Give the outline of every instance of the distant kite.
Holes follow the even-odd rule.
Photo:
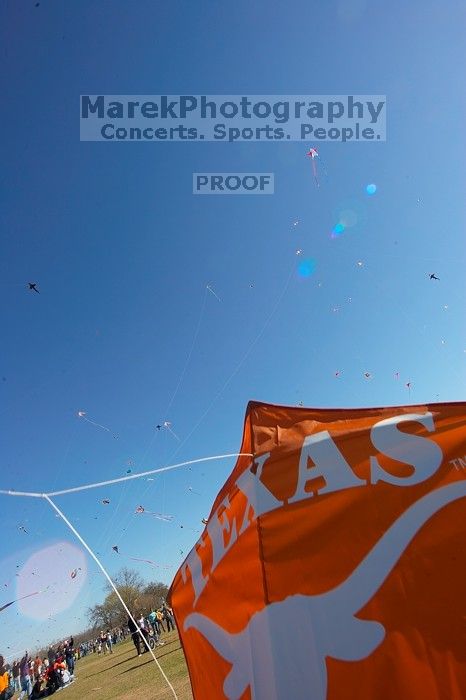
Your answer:
[[[210,284],[209,283],[206,287],[206,289],[210,291],[213,296],[220,302],[221,302],[221,300],[220,298],[212,288]]]
[[[175,517],[171,515],[167,515],[156,512],[149,511],[145,509],[142,505],[138,505],[135,510],[135,514],[145,514],[150,515],[159,519],[167,522],[171,522],[174,518]]]
[[[25,599],[39,594],[42,591],[38,591],[21,597],[7,603],[0,607],[0,612],[4,611],[7,608],[15,603]]]
[[[154,561],[149,559],[131,556],[120,552],[119,546],[116,545],[112,546],[112,550],[119,555],[127,558],[131,560],[148,564],[154,568],[158,568],[161,566]],[[163,567],[166,568],[171,568],[169,567]]]
[[[33,291],[39,294],[40,293],[38,289],[37,288],[37,283],[33,283],[29,282],[28,285],[29,290]]]
[[[115,439],[118,439],[118,436],[113,433],[109,428],[92,420],[88,418],[86,412],[84,411],[78,411],[77,414],[78,417],[82,418],[87,422],[110,433]]]
[[[435,280],[440,281],[440,277],[439,279],[435,274],[436,273],[431,273],[429,276],[429,277],[431,280]]]
[[[313,173],[315,182],[317,187],[320,187],[320,185],[317,173],[316,158],[320,157],[319,156],[317,149],[313,147],[311,147],[306,155],[311,158]]]

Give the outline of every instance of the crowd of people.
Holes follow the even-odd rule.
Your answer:
[[[164,603],[160,609],[152,610],[146,615],[133,615],[133,619],[129,616],[127,622],[129,631],[131,635],[138,656],[148,651],[148,647],[152,646],[149,641],[153,640],[153,646],[162,646],[164,643],[160,638],[162,631],[167,632],[175,629],[173,611]],[[133,620],[137,621],[137,627],[134,621]]]
[[[50,647],[44,659],[38,653],[34,658],[26,651],[21,660],[16,660],[11,664],[5,664],[4,658],[0,654],[0,700],[10,700],[18,691],[20,700],[27,698],[31,700],[36,700],[50,695],[73,682],[76,656],[76,651],[72,637],[56,647]]]
[[[124,627],[120,627],[112,630],[108,629],[104,631],[101,630],[99,635],[95,638],[86,642],[81,643],[78,648],[78,659],[92,653],[102,654],[113,653],[113,646],[119,642],[125,640],[127,636],[127,629]]]
[[[114,645],[124,640],[130,634],[138,655],[148,651],[148,647],[162,646],[161,634],[175,629],[173,611],[165,603],[158,609],[153,609],[147,613],[132,614],[137,626],[129,616],[127,625],[113,629],[101,630],[98,636],[88,641],[75,645],[73,637],[55,646],[50,646],[45,656],[37,654],[34,658],[26,652],[20,660],[16,660],[11,664],[5,663],[4,657],[0,655],[0,700],[9,700],[18,692],[18,700],[35,700],[46,697],[67,686],[75,680],[74,674],[76,661],[90,654],[113,654]]]

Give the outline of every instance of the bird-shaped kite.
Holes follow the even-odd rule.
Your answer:
[[[311,147],[306,155],[311,158],[313,173],[315,181],[317,187],[320,187],[320,185],[317,174],[316,160],[319,156],[317,149],[313,147]]]

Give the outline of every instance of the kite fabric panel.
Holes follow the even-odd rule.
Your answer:
[[[252,453],[256,457],[240,457],[216,499],[203,534],[175,576],[171,590],[171,598],[196,700],[339,700],[346,698],[389,700],[463,700],[466,696],[466,402],[368,409],[312,409],[252,403],[248,404],[241,453]]]

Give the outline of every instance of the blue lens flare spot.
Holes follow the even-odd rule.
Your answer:
[[[377,190],[377,186],[373,183],[366,185],[366,193],[369,195],[373,195],[375,194]]]
[[[299,275],[303,278],[307,278],[311,276],[314,272],[316,267],[316,262],[312,259],[304,259],[299,263],[298,267],[298,271]]]
[[[334,227],[332,231],[332,237],[336,237],[340,235],[344,232],[345,228],[345,226],[343,223],[339,222]]]

